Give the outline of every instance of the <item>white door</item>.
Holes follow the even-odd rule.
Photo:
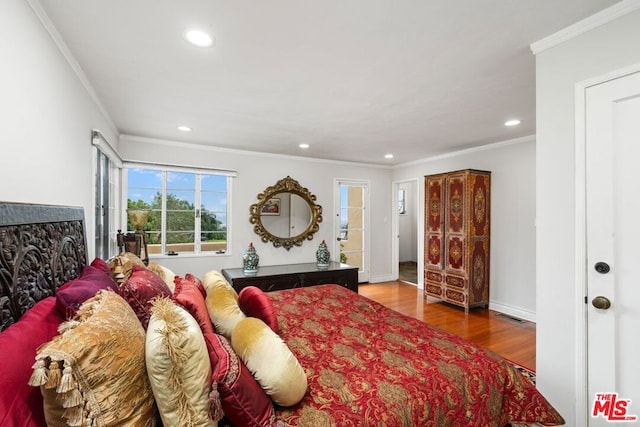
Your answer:
[[[640,72],[587,88],[585,93],[586,113],[585,127],[586,145],[586,200],[587,296],[586,300],[587,322],[587,376],[589,407],[589,426],[606,426],[612,421],[627,421],[640,415],[640,338]]]
[[[369,257],[368,244],[369,240],[368,193],[368,185],[367,181],[336,180],[336,205],[338,209],[335,226],[336,232],[336,239],[334,249],[334,253],[339,255],[330,257],[334,260],[358,267],[358,283],[369,282]]]

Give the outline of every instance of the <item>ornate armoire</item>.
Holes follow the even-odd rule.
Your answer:
[[[490,224],[490,172],[468,169],[454,172],[425,176],[425,250],[424,271],[425,297],[433,297],[463,307],[467,313],[471,307],[481,306],[488,307],[489,299]]]

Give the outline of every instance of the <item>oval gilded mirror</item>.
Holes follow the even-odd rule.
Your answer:
[[[260,236],[262,241],[266,243],[271,241],[275,247],[283,247],[288,250],[294,246],[301,246],[304,241],[313,239],[313,234],[319,230],[319,224],[322,220],[322,207],[315,203],[316,197],[307,188],[303,187],[295,180],[287,176],[257,195],[258,202],[250,206],[250,221],[254,226],[254,232]]]

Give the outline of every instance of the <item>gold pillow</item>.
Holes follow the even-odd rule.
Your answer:
[[[220,272],[216,270],[212,270],[204,274],[203,279],[203,287],[207,293],[215,287],[220,286],[230,287],[235,292],[231,286]]]
[[[269,397],[277,404],[284,407],[295,405],[304,397],[307,389],[307,378],[305,373],[294,354],[290,350],[284,341],[267,325],[260,319],[248,317],[238,323],[232,334],[231,343],[234,350],[243,361],[254,377]]]
[[[40,386],[44,402],[45,419],[48,426],[102,426],[131,425],[152,427],[156,425],[157,410],[150,384],[147,377],[144,355],[145,351],[145,332],[132,309],[124,299],[113,291],[101,291],[81,305],[74,319],[62,324],[59,329],[61,333],[38,349],[34,370],[29,385]]]
[[[158,298],[153,304],[152,312],[147,331],[145,356],[148,375],[164,426],[201,426],[214,427],[218,425],[218,421],[209,419],[209,395],[211,387],[211,364],[206,344],[198,322],[187,311],[168,298]]]
[[[155,273],[162,278],[162,279],[171,291],[173,293],[175,289],[175,285],[174,280],[176,276],[171,270],[166,267],[161,265],[156,262],[150,262],[147,268]]]
[[[205,302],[207,307],[207,310],[217,332],[230,340],[232,332],[236,326],[238,322],[246,317],[238,305],[238,294],[219,272],[215,271],[210,271],[204,275],[203,284],[207,294]]]
[[[116,283],[120,284],[125,280],[131,277],[133,266],[136,265],[146,268],[145,264],[139,257],[132,253],[128,252],[123,252],[107,260],[107,264],[110,268],[112,277]]]

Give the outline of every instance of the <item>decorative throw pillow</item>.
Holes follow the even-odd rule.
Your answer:
[[[40,386],[44,401],[44,409],[47,426],[78,426],[83,425],[104,426],[129,425],[154,426],[157,413],[152,391],[146,372],[145,359],[145,332],[128,303],[115,292],[99,291],[95,297],[88,300],[80,307],[74,319],[61,325],[61,333],[39,349],[29,385]]]
[[[294,405],[304,398],[307,388],[307,378],[305,373],[294,354],[290,350],[284,341],[270,328],[262,320],[251,317],[247,317],[238,323],[232,334],[231,344],[233,348],[243,361],[266,393],[277,404],[284,407]]]
[[[238,302],[241,309],[248,317],[255,317],[266,323],[276,334],[280,333],[279,327],[275,310],[271,301],[264,292],[260,288],[253,286],[248,286],[243,288],[238,295]]]
[[[135,264],[132,268],[132,275],[120,285],[119,292],[122,297],[126,300],[133,309],[144,328],[146,330],[150,314],[151,304],[153,299],[159,297],[171,297],[172,293],[161,278],[155,273],[144,267]]]
[[[123,252],[107,260],[107,264],[111,270],[112,277],[116,283],[121,283],[125,280],[130,277],[133,271],[133,266],[137,265],[145,268],[144,262],[135,254],[128,252]]]
[[[111,272],[110,268],[107,263],[103,259],[99,258],[96,257],[91,263],[90,265],[107,274],[110,274]]]
[[[209,395],[211,387],[211,365],[205,341],[199,325],[187,311],[167,298],[158,298],[154,302],[146,336],[145,358],[148,376],[164,426],[218,426],[218,420],[209,419]]]
[[[84,267],[79,277],[68,282],[61,286],[56,293],[56,306],[67,319],[71,319],[76,313],[78,309],[85,301],[94,296],[100,290],[110,290],[118,293],[118,287],[111,277],[109,270],[107,272],[95,267],[91,264]]]
[[[218,334],[206,333],[204,335],[213,369],[212,376],[212,391],[218,390],[223,411],[228,420],[235,426],[254,427],[274,426],[276,422],[275,413],[272,402],[234,351],[227,339]]]
[[[238,322],[246,317],[238,305],[238,296],[236,292],[216,270],[205,274],[203,282],[207,294],[206,301],[207,310],[217,332],[229,339],[233,330]]]
[[[196,285],[202,294],[202,296],[206,298],[206,292],[204,288],[204,286],[201,280],[196,276],[190,273],[186,273],[185,278],[186,279],[190,281]]]
[[[165,283],[169,289],[173,292],[174,290],[174,279],[176,276],[170,269],[155,262],[150,262],[147,268],[152,271],[156,273]]]
[[[204,274],[202,282],[204,289],[207,294],[213,287],[221,286],[225,285],[223,286],[231,287],[231,286],[220,272],[216,270],[212,270]]]
[[[38,427],[46,425],[43,408],[43,398],[39,389],[29,386],[28,382],[32,372],[32,366],[38,347],[46,343],[58,334],[57,328],[64,321],[64,317],[56,308],[56,298],[52,296],[44,299],[37,303],[30,309],[16,322],[0,333],[0,346],[2,357],[2,375],[0,375],[0,426],[9,427]]]
[[[187,279],[176,276],[173,297],[174,300],[188,311],[195,319],[198,323],[203,333],[208,332],[213,333],[214,329],[206,307],[205,299],[195,283]]]

